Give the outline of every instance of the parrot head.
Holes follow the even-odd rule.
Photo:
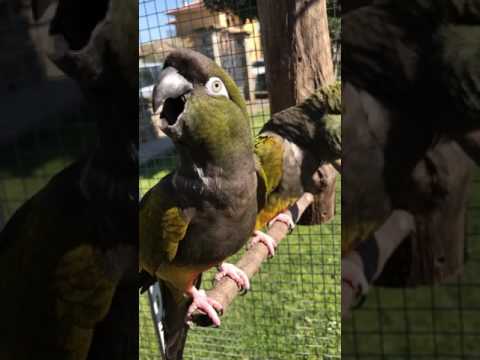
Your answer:
[[[221,154],[225,154],[241,143],[248,146],[249,150],[253,149],[251,129],[244,100],[238,87],[229,75],[211,59],[195,51],[184,49],[178,49],[169,54],[165,61],[163,69],[153,91],[152,104],[154,113],[160,117],[160,129],[171,138],[178,145],[187,147],[191,150],[198,150]]]

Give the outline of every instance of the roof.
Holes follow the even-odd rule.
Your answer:
[[[168,39],[162,39],[156,40],[149,42],[140,44],[139,48],[139,57],[143,57],[156,54],[160,55],[171,51],[176,48],[175,43],[179,41],[178,38],[170,38]]]
[[[187,12],[189,12],[193,10],[201,9],[205,8],[205,6],[202,0],[196,0],[196,1],[190,4],[183,6],[179,8],[173,9],[168,12],[167,11],[167,15],[176,15],[180,13]]]

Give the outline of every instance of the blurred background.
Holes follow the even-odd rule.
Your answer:
[[[469,210],[464,270],[461,276],[445,284],[415,289],[385,289],[373,288],[366,301],[348,321],[340,322],[340,183],[337,187],[337,215],[331,223],[322,226],[298,227],[280,246],[278,255],[264,266],[253,282],[253,289],[247,296],[237,299],[225,318],[221,329],[196,329],[190,333],[186,353],[187,359],[336,359],[381,359],[479,359],[478,346],[480,339],[480,283],[477,272],[480,255],[480,178],[477,174]],[[57,173],[90,149],[95,140],[95,124],[79,90],[74,84],[46,58],[48,14],[38,24],[32,20],[30,0],[0,0],[0,48],[5,50],[0,57],[0,229],[18,207],[39,190]],[[255,134],[270,117],[264,59],[260,38],[261,28],[257,20],[246,20],[226,12],[213,12],[207,6],[208,2],[171,0],[139,0],[139,91],[140,173],[139,184],[142,194],[175,166],[175,157],[171,143],[158,129],[151,116],[150,99],[153,83],[166,55],[175,47],[188,47],[204,53],[226,68],[244,92]],[[141,319],[140,346],[141,359],[159,359],[159,349],[155,302],[144,294],[139,310]],[[332,0],[327,3],[336,73],[340,77],[340,6]],[[203,284],[208,287],[212,274],[208,274]]]
[[[252,289],[246,296],[237,298],[227,314],[222,319],[222,325],[220,329],[196,328],[189,332],[185,354],[185,359],[340,359],[340,183],[337,188],[337,215],[332,222],[319,226],[299,226],[282,243],[276,256],[265,264],[253,280]],[[256,2],[249,0],[241,2],[224,1],[223,3],[242,3],[242,10],[236,14],[228,11],[213,11],[214,6],[223,2],[213,1],[139,0],[139,74],[140,130],[140,194],[144,193],[175,166],[175,155],[171,142],[158,129],[150,107],[152,88],[165,58],[172,49],[182,47],[194,49],[210,57],[227,70],[242,91],[247,103],[254,135],[270,117],[266,72],[261,40],[261,25],[252,14],[256,14]],[[140,359],[159,359],[159,343],[157,326],[159,303],[155,292],[142,296],[140,304]],[[339,36],[340,28],[338,1],[328,1],[328,11],[335,64],[339,64],[340,48]],[[203,287],[209,288],[214,271],[209,271],[203,279]]]
[[[384,288],[372,287],[364,304],[359,309],[354,310],[350,319],[342,321],[342,359],[443,359],[480,359],[480,281],[478,274],[480,259],[480,172],[477,170],[468,207],[466,232],[464,248],[464,266],[458,269],[458,275],[452,277],[443,283],[415,288]]]
[[[12,0],[0,0],[0,46],[2,50],[0,58],[0,129],[0,230],[18,207],[39,190],[57,173],[88,150],[95,139],[95,124],[79,90],[74,82],[66,77],[46,56],[48,40],[48,24],[53,14],[50,10],[40,22],[33,22],[30,1]]]

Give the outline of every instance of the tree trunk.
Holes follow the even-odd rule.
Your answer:
[[[265,56],[268,87],[272,114],[299,103],[313,93],[315,89],[332,83],[335,79],[332,57],[327,15],[326,0],[258,0],[258,10],[261,27],[262,40]]]

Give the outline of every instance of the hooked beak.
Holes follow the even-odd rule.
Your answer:
[[[160,116],[162,130],[175,126],[183,113],[185,109],[187,100],[190,94],[193,89],[193,85],[187,80],[173,67],[167,67],[161,72],[158,84],[154,87],[152,100],[153,102],[153,112]]]

